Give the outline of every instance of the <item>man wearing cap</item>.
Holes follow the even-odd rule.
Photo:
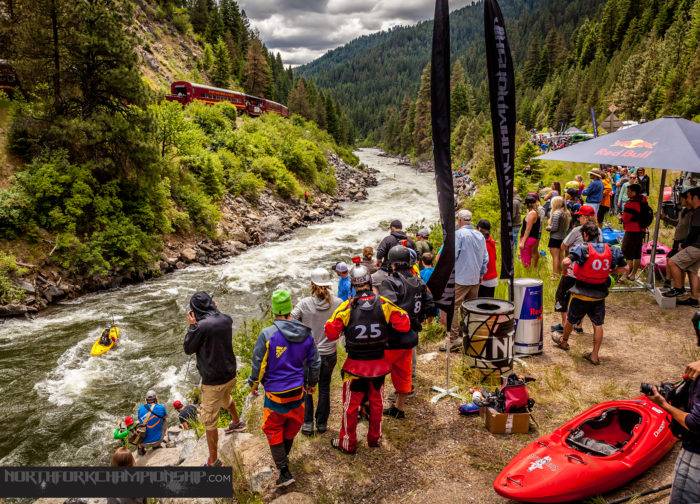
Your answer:
[[[587,187],[583,190],[582,195],[586,197],[586,205],[592,207],[597,214],[600,204],[603,199],[604,191],[604,186],[602,181],[603,174],[599,169],[595,169],[588,172],[591,181]]]
[[[684,284],[684,272],[689,272],[691,288],[690,298],[697,301],[700,297],[700,278],[698,278],[698,273],[700,266],[700,187],[692,187],[688,192],[692,209],[692,215],[690,219],[690,226],[688,234],[682,244],[681,250],[668,260],[668,268],[672,281],[672,288],[663,295],[667,297],[676,297],[683,296],[687,293]]]
[[[159,447],[164,438],[167,428],[167,420],[166,422],[167,412],[165,406],[159,403],[156,394],[155,390],[149,390],[146,395],[145,403],[138,408],[137,417],[140,425],[146,427],[145,436],[137,447],[139,455],[144,455],[146,447]]]
[[[346,262],[342,262],[335,263],[334,270],[338,276],[338,285],[337,295],[343,302],[355,294],[350,281],[349,274],[349,268]]]
[[[179,423],[182,428],[186,430],[190,428],[190,423],[197,420],[197,409],[196,405],[192,404],[185,405],[179,400],[175,400],[173,403],[173,407],[178,414]]]
[[[376,252],[377,266],[388,272],[390,271],[390,267],[386,261],[387,256],[390,249],[399,244],[403,245],[416,251],[415,243],[409,239],[403,230],[402,223],[400,220],[396,219],[390,223],[390,234],[383,239],[378,246]]]
[[[484,236],[472,226],[472,214],[469,210],[463,209],[457,212],[457,229],[455,239],[455,311],[449,336],[449,351],[458,351],[462,343],[460,335],[461,309],[462,303],[466,300],[477,299],[480,284],[487,269],[489,257]],[[439,348],[442,352],[448,350],[447,346]]]
[[[218,433],[217,426],[220,409],[227,409],[232,419],[226,433],[245,431],[245,422],[240,420],[232,396],[232,392],[236,382],[236,360],[232,345],[232,318],[219,311],[210,295],[205,292],[196,292],[190,300],[190,310],[187,316],[189,327],[183,343],[184,351],[187,355],[196,354],[197,368],[202,379],[201,394],[200,419],[205,426],[209,455],[206,465],[221,465],[218,455]]]
[[[571,265],[560,278],[557,290],[555,296],[555,311],[561,314],[562,323],[551,326],[552,332],[557,332],[562,333],[567,320],[567,313],[571,295],[570,290],[575,284],[575,279],[573,269]],[[582,205],[576,215],[578,218],[580,225],[573,228],[565,238],[560,246],[562,258],[568,256],[568,252],[573,248],[584,243],[584,239],[581,230],[582,226],[589,222],[597,222],[596,213],[594,209],[588,205]],[[580,324],[579,324],[572,328],[578,333],[584,332]],[[599,233],[596,242],[602,242],[602,233]]]
[[[428,228],[424,228],[419,230],[416,236],[415,248],[418,258],[422,257],[424,253],[432,253],[432,244],[428,240],[430,232]]]
[[[258,386],[261,382],[265,390],[262,429],[267,438],[274,461],[280,473],[277,483],[278,487],[288,486],[295,481],[288,467],[288,458],[294,439],[300,430],[304,421],[304,406],[305,394],[312,394],[318,382],[321,362],[311,328],[290,317],[293,307],[290,293],[285,290],[278,290],[272,293],[272,313],[275,318],[272,325],[262,330],[256,342],[253,352],[250,377],[248,381],[253,395],[257,395]]]

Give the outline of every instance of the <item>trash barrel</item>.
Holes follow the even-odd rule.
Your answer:
[[[514,298],[516,322],[516,328],[514,342],[514,350],[516,355],[536,355],[543,352],[543,281],[538,279],[521,278],[514,281]]]
[[[465,354],[472,368],[478,368],[485,378],[497,372],[502,374],[512,370],[513,365],[514,309],[514,304],[503,300],[488,298],[482,298],[464,302],[462,306],[462,312],[464,316],[462,327],[464,337],[463,342]]]

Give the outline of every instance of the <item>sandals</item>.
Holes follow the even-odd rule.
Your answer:
[[[583,354],[583,358],[592,364],[596,366],[600,365],[601,364],[600,360],[594,361],[592,358],[592,353],[590,352]]]
[[[203,467],[222,467],[223,464],[221,460],[217,458],[215,462],[211,464],[208,461],[208,459],[203,465]]]
[[[560,335],[555,333],[551,335],[551,338],[556,347],[557,347],[565,351],[569,351],[570,347],[567,341],[563,340],[563,337]]]
[[[231,422],[227,428],[225,430],[225,434],[228,435],[234,433],[239,433],[244,432],[246,428],[246,424],[243,420],[239,420],[239,422],[237,423]]]

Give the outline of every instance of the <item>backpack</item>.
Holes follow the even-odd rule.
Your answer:
[[[653,222],[654,218],[654,214],[648,202],[641,202],[640,205],[639,223],[642,228],[648,228]]]

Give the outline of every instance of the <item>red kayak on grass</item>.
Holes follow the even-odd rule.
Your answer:
[[[585,411],[550,434],[540,438],[526,447],[503,469],[494,482],[494,489],[499,495],[516,501],[552,503],[579,501],[619,488],[654,465],[669,452],[677,440],[670,430],[671,416],[643,395],[635,399],[611,401],[598,404]]]

